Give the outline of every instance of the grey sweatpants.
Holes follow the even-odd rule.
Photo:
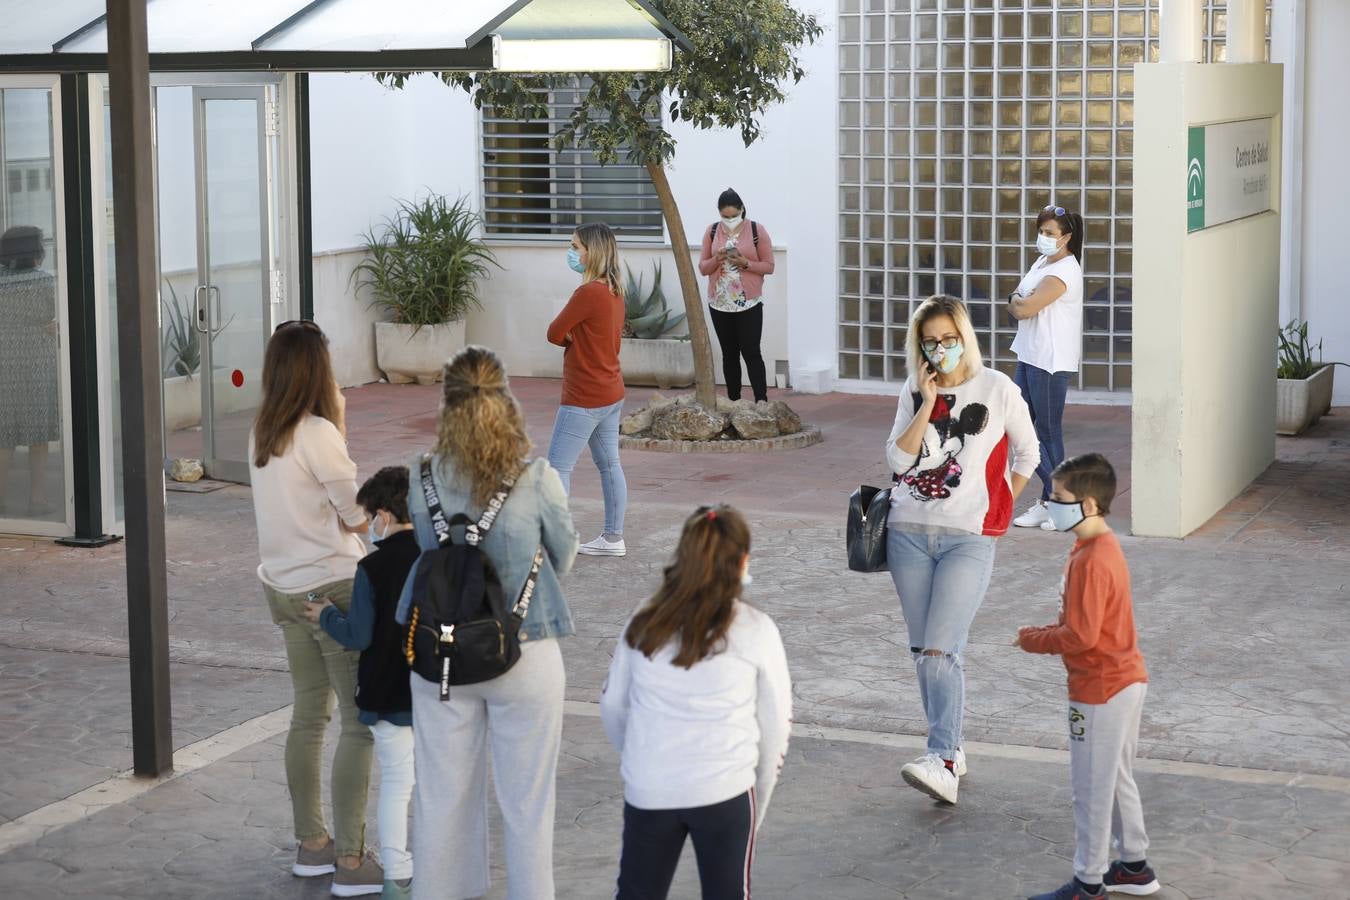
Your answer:
[[[439,686],[412,673],[411,681],[414,724],[416,797],[413,828],[414,900],[459,900],[484,896],[489,890],[488,803],[488,758],[491,753],[493,781],[503,823],[508,900],[554,900],[553,843],[557,764],[562,732],[565,673],[557,640],[549,639],[523,643],[521,659],[503,676],[477,685],[452,686],[449,702],[439,701]]]
[[[1076,839],[1074,862],[1075,875],[1087,884],[1101,883],[1109,865],[1113,839],[1119,849],[1119,858],[1126,862],[1145,860],[1148,845],[1139,793],[1132,772],[1142,709],[1148,685],[1141,682],[1125,687],[1103,704],[1095,705],[1072,702],[1069,707],[1069,740]]]

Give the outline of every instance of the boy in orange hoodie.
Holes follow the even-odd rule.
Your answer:
[[[1159,891],[1159,883],[1145,858],[1148,845],[1139,793],[1131,771],[1148,680],[1134,625],[1129,571],[1117,537],[1105,520],[1116,492],[1116,473],[1103,455],[1092,453],[1066,460],[1052,473],[1053,493],[1047,507],[1057,531],[1073,531],[1077,539],[1071,552],[1063,584],[1061,609],[1057,625],[1020,628],[1014,643],[1027,652],[1061,655],[1068,673],[1070,759],[1076,839],[1073,879],[1057,890],[1035,896],[1029,900],[1087,900],[1115,892],[1142,896]],[[1108,865],[1113,837],[1121,856]]]

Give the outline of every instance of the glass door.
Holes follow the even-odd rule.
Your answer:
[[[248,482],[247,449],[249,428],[260,400],[263,353],[270,333],[271,292],[273,264],[269,170],[269,88],[264,86],[193,87],[193,120],[196,154],[197,283],[192,295],[193,322],[201,352],[202,460],[208,477],[239,482]]]

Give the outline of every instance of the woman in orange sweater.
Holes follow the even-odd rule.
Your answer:
[[[563,393],[550,441],[548,459],[570,494],[570,477],[583,448],[588,446],[600,474],[604,500],[605,518],[603,534],[578,548],[581,554],[600,556],[624,556],[623,524],[627,500],[626,480],[620,463],[618,440],[624,393],[619,354],[625,310],[616,239],[607,224],[584,224],[572,235],[567,265],[583,276],[583,282],[548,328],[548,341],[564,348]]]

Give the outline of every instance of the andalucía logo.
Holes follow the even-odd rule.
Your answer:
[[[1187,218],[1188,232],[1199,230],[1205,228],[1205,128],[1201,126],[1191,126],[1188,133],[1187,209]]]

